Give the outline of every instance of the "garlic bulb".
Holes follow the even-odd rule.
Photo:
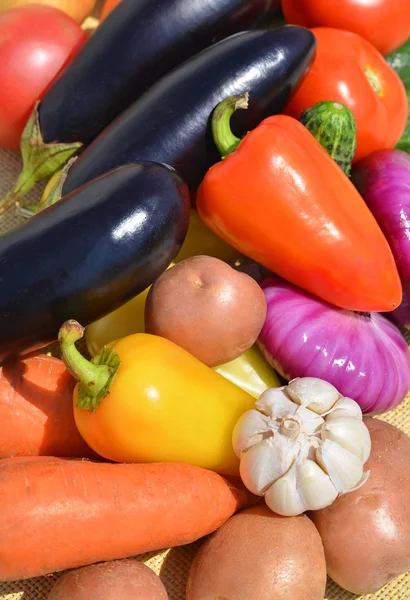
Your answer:
[[[311,377],[293,379],[287,386],[266,390],[255,403],[255,408],[246,412],[238,421],[233,431],[233,448],[240,460],[240,473],[243,483],[252,493],[262,496],[271,510],[280,515],[293,516],[307,511],[321,509],[333,503],[337,496],[356,489],[366,481],[369,474],[363,472],[363,466],[370,454],[371,444],[369,432],[362,419],[362,412],[359,406],[353,399],[341,396],[333,385],[323,380]]]

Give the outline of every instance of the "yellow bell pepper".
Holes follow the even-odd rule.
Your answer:
[[[85,329],[85,338],[87,349],[91,356],[95,356],[103,346],[113,341],[127,336],[132,334],[145,332],[144,321],[144,312],[146,299],[150,288],[147,289],[117,309],[91,324]]]
[[[236,385],[242,388],[256,399],[258,399],[262,393],[268,389],[278,387],[282,385],[278,376],[265,359],[257,346],[253,346],[241,355],[241,356],[234,360],[214,368],[214,370]]]
[[[75,421],[82,437],[98,454],[107,459],[119,462],[185,462],[216,471],[222,474],[237,476],[239,472],[239,461],[232,448],[233,429],[240,416],[255,405],[253,397],[199,361],[185,350],[165,338],[148,334],[134,334],[112,343],[91,361],[87,361],[76,349],[75,342],[83,336],[83,328],[75,321],[68,321],[61,327],[59,336],[62,356],[69,370],[78,381],[73,396]]]
[[[187,234],[181,249],[174,262],[177,263],[191,256],[204,255],[214,257],[227,262],[235,261],[241,254],[230,246],[210,230],[201,219],[198,213],[195,209],[191,209],[190,221]]]

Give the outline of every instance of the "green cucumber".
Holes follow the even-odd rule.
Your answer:
[[[329,101],[323,101],[316,104],[302,113],[300,121],[310,132],[348,176],[350,176],[351,165],[356,149],[356,133],[357,131],[355,119],[350,109],[341,103]]]
[[[406,152],[410,153],[410,37],[403,45],[396,50],[385,57],[386,60],[390,66],[400,77],[406,89],[409,108],[409,116],[406,128],[400,140],[395,147]]]

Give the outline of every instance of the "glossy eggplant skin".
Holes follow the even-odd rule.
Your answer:
[[[34,217],[17,229],[0,238],[0,363],[40,348],[57,339],[59,328],[66,319],[74,318],[85,326],[121,305],[145,289],[166,269],[181,247],[189,225],[190,203],[188,188],[175,170],[165,165],[141,162],[116,169],[88,184]]]
[[[242,32],[229,37],[206,49],[181,65],[154,85],[136,102],[123,113],[89,145],[72,166],[64,183],[63,192],[67,193],[116,166],[139,160],[147,160],[166,163],[177,169],[192,190],[196,189],[209,167],[220,159],[212,139],[210,123],[210,117],[217,104],[228,96],[250,92],[249,110],[237,111],[232,120],[236,135],[243,135],[267,116],[282,111],[289,98],[303,78],[314,58],[316,43],[314,35],[307,29],[295,26],[282,27]]]
[[[118,115],[144,93],[151,85],[176,66],[217,40],[249,27],[277,4],[277,0],[123,0],[101,24],[79,53],[56,80],[43,98],[39,110],[39,118],[44,142],[80,142],[88,144]]]

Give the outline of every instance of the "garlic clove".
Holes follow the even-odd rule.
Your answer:
[[[286,392],[295,403],[306,407],[310,410],[320,415],[331,409],[341,396],[334,386],[326,381],[312,377],[305,377],[301,378],[297,378],[291,381],[286,388]]]
[[[364,472],[362,477],[356,486],[344,492],[344,494],[352,492],[357,490],[363,486],[368,480],[370,476],[370,471],[365,471],[367,472]]]
[[[357,419],[362,420],[362,411],[358,403],[352,399],[347,397],[341,397],[336,403],[330,411],[326,417],[326,421],[329,421],[335,418],[344,417],[352,417]]]
[[[279,515],[286,516],[295,516],[301,514],[307,510],[303,496],[299,493],[296,475],[296,470],[294,466],[289,472],[274,483],[268,490],[265,495],[265,501],[268,507],[274,512]]]
[[[256,410],[251,409],[243,414],[239,419],[234,428],[232,438],[233,449],[237,456],[240,457],[241,453],[247,450],[254,445],[262,441],[265,437],[273,434],[268,428],[269,418]]]
[[[308,459],[295,465],[288,472],[269,488],[265,495],[265,501],[269,508],[278,514],[285,516],[294,516],[310,510],[317,510],[330,505],[336,498],[338,494],[330,479],[314,461]]]
[[[294,414],[297,408],[294,402],[292,402],[284,391],[285,387],[279,388],[272,388],[263,392],[255,404],[260,411],[272,418],[279,418],[284,417],[290,414]]]
[[[301,492],[304,497],[307,510],[318,510],[326,507],[333,503],[338,494],[328,475],[324,472],[316,462],[312,460],[306,460],[297,467],[298,476],[301,486]]]
[[[331,481],[335,487],[339,494],[345,493],[350,490],[356,487],[362,479],[363,475],[363,462],[354,454],[333,441],[325,440],[316,451],[316,459],[318,463],[329,476]]]
[[[253,494],[262,495],[266,492],[267,488],[284,475],[289,470],[299,451],[298,444],[283,443],[283,437],[278,441],[271,437],[264,440],[241,455],[240,468],[240,475],[244,484]]]
[[[301,432],[307,435],[313,435],[319,433],[325,421],[321,416],[314,412],[302,406],[299,406],[296,413],[300,418],[302,424],[301,428]]]
[[[369,457],[371,448],[371,441],[369,432],[366,426],[362,421],[352,417],[336,417],[330,420],[326,419],[325,423],[322,429],[321,436],[321,440],[330,440],[338,444],[358,457],[364,464]]]

